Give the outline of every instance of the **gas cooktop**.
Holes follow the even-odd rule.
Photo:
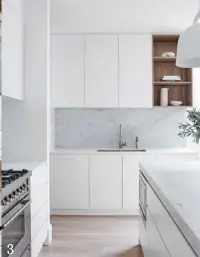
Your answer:
[[[25,169],[19,170],[15,170],[12,169],[8,170],[3,170],[2,173],[2,187],[3,189],[6,185],[10,184],[21,177],[22,177],[28,173],[29,171]]]

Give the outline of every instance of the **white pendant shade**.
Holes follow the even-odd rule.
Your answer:
[[[200,67],[200,24],[195,24],[191,26],[185,31],[180,35],[178,43],[177,54],[176,65],[179,67],[192,68],[196,68]]]
[[[179,67],[186,68],[199,68],[200,66],[200,23],[196,23],[200,17],[200,10],[199,10],[194,20],[194,23],[183,32],[180,36],[178,41],[176,65]]]

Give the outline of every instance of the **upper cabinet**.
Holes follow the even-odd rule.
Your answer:
[[[52,107],[87,107],[92,108],[139,107],[152,107],[153,96],[152,95],[152,38],[151,34],[117,35],[62,35],[57,34],[52,35],[51,56],[51,83],[52,89],[51,91]]]
[[[84,107],[84,36],[74,35],[52,35],[51,58],[51,75],[52,73],[51,82],[51,95],[52,107]]]
[[[86,49],[85,71],[86,79],[85,77],[86,87],[86,93],[85,97],[86,103],[86,107],[118,107],[118,36],[112,35],[92,35],[86,37]]]
[[[24,77],[24,24],[23,1],[21,0],[8,0],[2,2],[2,23],[1,40],[2,44],[1,51],[1,65],[2,71],[1,78],[2,84],[1,91],[2,95],[10,97],[21,100],[23,99]]]
[[[123,35],[119,36],[119,107],[152,107],[152,44],[152,35],[142,35],[136,34],[134,35]]]

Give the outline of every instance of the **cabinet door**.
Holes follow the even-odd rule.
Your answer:
[[[23,99],[23,88],[24,82],[23,78],[24,74],[24,61],[23,63],[24,55],[24,27],[23,0],[9,0],[2,2],[2,10],[3,8],[2,17],[2,30],[1,34],[2,46],[2,57],[1,62],[2,72],[1,76],[2,80],[2,95],[10,97],[21,100]]]
[[[139,197],[139,158],[132,156],[123,156],[123,208],[125,209],[134,210],[136,213],[137,215],[139,207],[139,201],[138,203]]]
[[[118,107],[118,37],[113,35],[104,36],[104,35],[94,35],[86,37],[86,95],[86,107]]]
[[[122,209],[122,156],[106,155],[91,156],[90,159],[90,209],[100,209],[104,210],[115,209]]]
[[[52,79],[51,91],[52,99],[52,103],[53,107],[84,107],[84,37],[77,35],[53,35],[52,38],[51,63]]]
[[[152,107],[152,40],[151,35],[123,35],[119,37],[119,103],[120,107]]]
[[[88,193],[89,187],[89,156],[64,156],[66,155],[60,156],[51,156],[50,177],[50,183],[51,205],[51,209],[59,210],[66,209],[87,209],[89,206],[89,191]]]

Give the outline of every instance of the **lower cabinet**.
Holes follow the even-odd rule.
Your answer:
[[[137,215],[139,212],[139,162],[150,160],[156,161],[159,160],[167,162],[178,161],[183,159],[188,161],[197,160],[195,155],[178,154],[180,155],[158,154],[106,154],[96,153],[94,154],[52,154],[50,162],[50,182],[51,210],[53,214],[102,214],[102,213],[115,215],[116,214],[126,214]],[[42,195],[38,201],[42,201]]]
[[[170,257],[170,255],[160,235],[152,218],[151,214],[147,208],[147,219],[146,223],[147,229],[147,239],[149,243],[148,256],[149,257],[153,257],[157,256],[162,257]]]
[[[193,257],[197,256],[194,253],[186,240],[175,223],[162,204],[160,200],[153,191],[150,186],[148,186],[147,191],[147,204],[159,232],[162,236],[164,242],[169,252],[171,257],[179,257],[177,256],[186,257]]]
[[[50,174],[50,186],[51,190],[50,194],[51,204],[51,208],[52,210],[83,209],[89,209],[89,156],[83,155],[56,155],[52,156],[50,164],[51,169]]]
[[[123,156],[123,208],[129,210],[133,210],[136,212],[138,211],[139,201],[139,169],[138,156],[136,157],[130,155],[128,156]]]
[[[95,155],[90,157],[90,209],[100,209],[104,210],[117,209],[122,209],[122,157],[117,155]]]
[[[49,171],[46,164],[44,163],[34,170],[32,171],[32,175],[30,183],[31,204],[31,257],[37,257],[42,248],[45,241],[47,237],[50,216],[49,209]]]

